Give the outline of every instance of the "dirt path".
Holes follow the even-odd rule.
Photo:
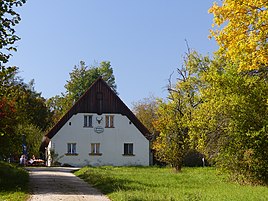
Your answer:
[[[85,182],[71,173],[72,170],[75,170],[75,168],[53,167],[38,167],[34,168],[27,168],[30,174],[30,180],[29,182],[32,195],[29,201],[89,201],[109,201],[109,199],[97,190],[91,187]]]

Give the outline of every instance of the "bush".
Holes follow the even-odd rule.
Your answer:
[[[189,150],[185,157],[183,161],[184,166],[189,167],[201,167],[203,166],[203,162],[202,159],[206,157],[201,153],[196,150],[192,149],[190,150]],[[208,166],[207,160],[206,162],[205,160],[205,165]]]

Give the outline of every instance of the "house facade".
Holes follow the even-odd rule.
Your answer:
[[[150,149],[149,132],[147,129],[106,83],[102,78],[98,78],[89,88],[85,93],[62,118],[45,136],[41,146],[41,150],[46,153],[47,166],[51,166],[54,159],[62,165],[83,166],[87,165],[98,166],[104,165],[121,166],[138,166],[136,165],[147,166],[150,164],[151,157]]]

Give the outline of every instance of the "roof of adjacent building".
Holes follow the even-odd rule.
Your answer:
[[[123,102],[117,95],[100,76],[88,89],[72,107],[45,136],[42,142],[40,149],[43,152],[47,146],[50,140],[66,123],[74,114],[81,113],[87,113],[108,114],[121,114],[127,116],[128,118],[145,137],[150,141],[150,134],[148,130],[138,119],[133,113]]]

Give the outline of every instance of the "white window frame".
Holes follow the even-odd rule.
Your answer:
[[[105,127],[108,128],[114,128],[114,115],[106,115],[105,118]]]
[[[76,148],[76,143],[67,143],[67,154],[73,155],[77,154],[77,149],[76,151],[77,146]]]
[[[90,146],[91,150],[90,155],[101,155],[100,150],[100,143],[91,143]]]
[[[88,128],[86,127],[92,128],[93,127],[92,122],[92,118],[93,120],[92,115],[84,115],[84,127]]]

